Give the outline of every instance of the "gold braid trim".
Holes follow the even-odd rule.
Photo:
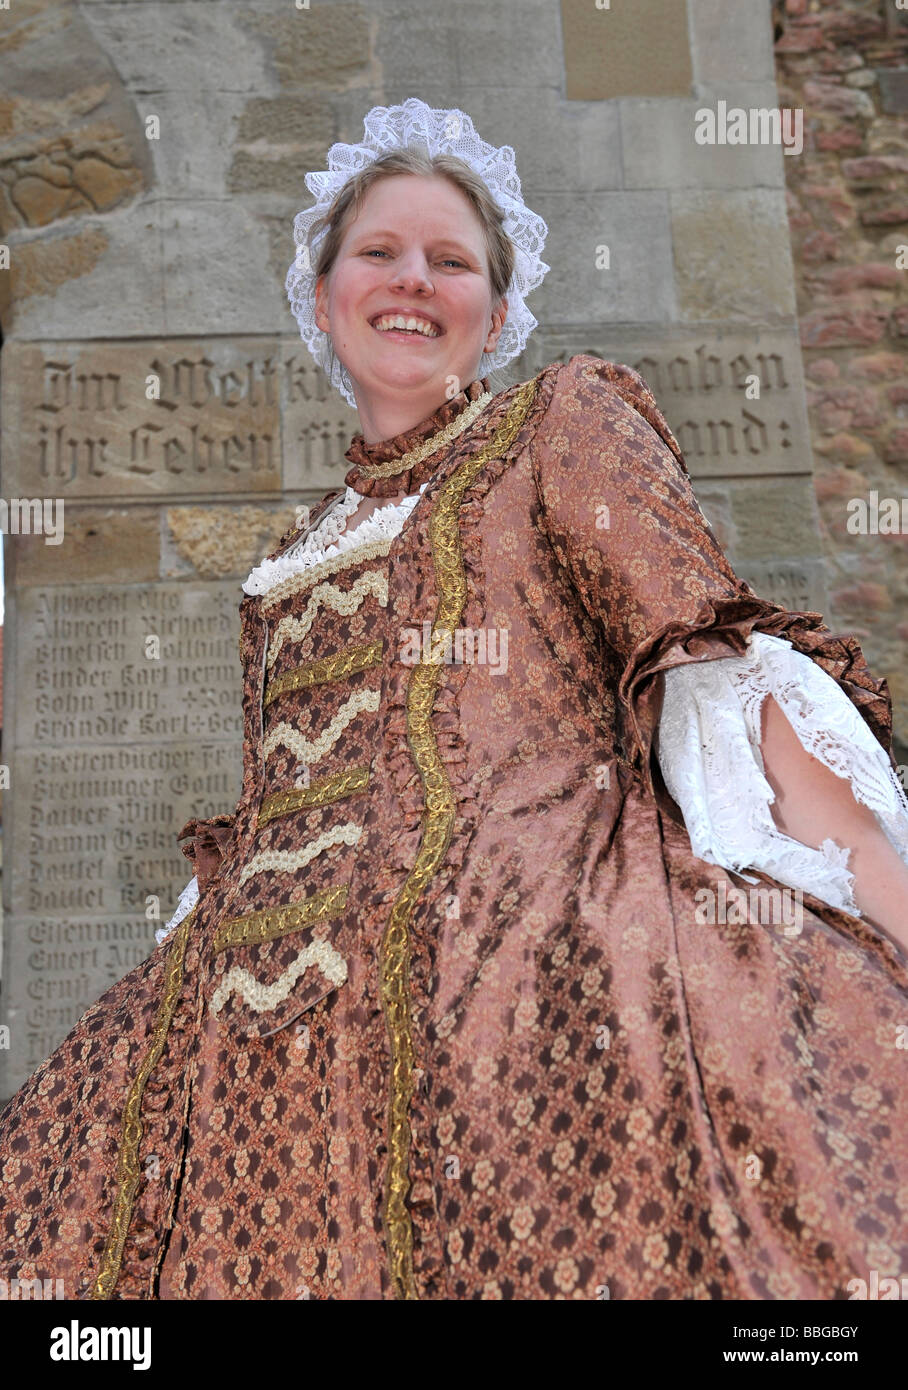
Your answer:
[[[387,478],[404,472],[438,451],[466,429],[493,399],[493,392],[487,391],[469,404],[442,429],[402,456],[383,463],[358,465],[358,471],[363,479]]]
[[[186,949],[198,905],[196,904],[174,931],[167,959],[164,986],[152,1032],[152,1043],[130,1088],[124,1108],[116,1171],[117,1188],[110,1229],[94,1284],[89,1297],[93,1300],[108,1300],[111,1296],[119,1276],[126,1239],[140,1177],[139,1150],[143,1132],[141,1110],[144,1088],[163,1051],[182,984]]]
[[[410,1129],[408,1111],[413,1088],[413,1049],[409,1003],[409,919],[420,895],[436,873],[450,840],[456,811],[454,794],[438,749],[431,718],[444,647],[436,648],[437,639],[452,635],[461,618],[467,594],[457,515],[463,493],[486,463],[510,446],[526,416],[538,386],[535,378],[520,386],[503,422],[484,446],[461,464],[439,490],[429,524],[439,599],[432,630],[432,652],[412,668],[407,687],[407,725],[409,746],[423,783],[425,804],[424,831],[415,862],[395,902],[382,941],[381,972],[381,998],[390,1040],[389,1153],[386,1174],[383,1217],[392,1277],[398,1299],[418,1300],[413,1268],[413,1228],[408,1209]]]
[[[271,794],[263,800],[258,817],[258,825],[262,825],[277,817],[302,809],[318,808],[365,790],[369,783],[370,769],[367,763],[319,780],[304,788],[292,789]]]
[[[383,638],[373,642],[351,645],[326,657],[318,658],[286,672],[268,683],[264,697],[265,707],[284,693],[338,680],[380,664],[383,646]]]
[[[212,953],[216,954],[232,947],[257,944],[275,939],[305,927],[314,922],[336,916],[343,911],[348,893],[347,885],[334,885],[301,901],[278,908],[261,910],[221,923],[215,931]]]

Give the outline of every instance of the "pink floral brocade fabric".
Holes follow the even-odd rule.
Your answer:
[[[148,958],[105,993],[0,1115],[0,1276],[65,1280],[67,1296],[82,1299],[843,1299],[848,1279],[908,1269],[908,1095],[899,1030],[908,1018],[908,960],[883,932],[806,894],[800,934],[760,923],[703,925],[697,891],[738,880],[697,858],[653,758],[666,667],[742,654],[752,630],[784,637],[836,681],[888,751],[891,702],[852,638],[758,596],[732,571],[696,501],[678,444],[644,380],[631,368],[582,353],[498,394],[468,427],[408,478],[430,483],[395,538],[330,558],[240,603],[244,696],[244,790],[234,813],[184,828],[203,891],[195,910]],[[450,421],[482,393],[479,381],[399,440],[350,448],[356,467],[395,458]],[[430,633],[485,634],[485,659],[413,660],[402,653]]]

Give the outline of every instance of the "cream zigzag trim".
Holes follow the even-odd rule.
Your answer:
[[[294,752],[300,762],[311,764],[323,757],[337,742],[347,726],[357,714],[364,710],[377,711],[380,705],[380,691],[366,689],[357,692],[342,704],[328,726],[317,739],[310,741],[286,722],[282,722],[270,731],[262,745],[265,758],[281,744]]]
[[[288,577],[267,591],[262,600],[261,611],[266,612],[287,597],[302,591],[318,581],[366,560],[387,555],[395,538],[368,543],[324,560]]]
[[[325,850],[339,844],[355,845],[362,832],[362,826],[349,822],[324,831],[320,835],[297,850],[282,851],[278,850],[265,850],[255,855],[244,868],[239,880],[240,887],[250,878],[264,870],[272,870],[280,872],[290,872],[304,867]]]
[[[347,980],[347,965],[343,957],[325,940],[314,940],[298,954],[272,985],[266,985],[242,967],[233,966],[219,985],[211,999],[211,1013],[217,1015],[233,991],[242,995],[245,1003],[253,1012],[261,1013],[274,1008],[288,997],[297,981],[311,965],[315,965],[335,988]]]
[[[269,646],[267,661],[269,668],[274,664],[284,642],[288,640],[301,640],[310,630],[318,607],[323,603],[337,612],[348,615],[357,611],[369,593],[374,594],[382,607],[387,606],[388,582],[387,575],[374,569],[358,576],[350,590],[346,591],[331,583],[320,584],[314,589],[301,619],[290,616],[282,618],[276,627]]]

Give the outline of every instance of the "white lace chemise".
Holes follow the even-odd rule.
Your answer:
[[[755,883],[742,869],[757,869],[785,886],[815,895],[826,903],[860,918],[853,894],[853,874],[846,868],[850,850],[828,839],[816,850],[784,834],[775,824],[770,809],[775,796],[765,776],[761,748],[761,709],[767,693],[773,695],[807,752],[849,783],[856,801],[869,807],[901,859],[908,865],[908,801],[885,752],[850,699],[829,675],[785,640],[755,631],[748,640],[746,654],[684,664],[664,671],[665,691],[656,751],[665,785],[682,812],[695,856]],[[363,499],[350,487],[313,529],[276,560],[265,559],[251,571],[242,587],[247,594],[264,593],[293,573],[342,551],[397,535],[424,489],[378,508],[348,532],[339,533]],[[181,893],[173,918],[155,933],[161,943],[199,900],[195,876]]]
[[[755,631],[748,640],[746,654],[687,664],[665,671],[665,693],[658,735],[658,760],[666,786],[682,812],[694,854],[703,860],[737,873],[744,868],[758,869],[780,883],[810,894],[859,918],[861,914],[853,897],[853,875],[846,867],[850,850],[827,838],[817,850],[784,834],[775,824],[769,808],[775,796],[765,776],[761,748],[761,710],[765,696],[772,694],[807,752],[840,777],[847,779],[856,801],[869,807],[901,859],[908,865],[908,801],[888,757],[851,700],[830,676],[786,640]]]

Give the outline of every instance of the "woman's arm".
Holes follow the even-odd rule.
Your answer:
[[[654,750],[669,798],[680,810],[696,856],[738,874],[752,868],[847,913],[861,914],[906,950],[906,929],[899,920],[901,899],[908,919],[908,802],[893,770],[890,753],[892,720],[888,686],[871,673],[855,638],[830,632],[818,613],[793,612],[757,595],[733,571],[696,500],[679,447],[644,379],[631,368],[581,353],[560,367],[546,412],[532,441],[531,456],[539,503],[538,523],[591,618],[598,622],[621,674],[618,689],[624,749],[659,800],[663,794],[650,772]],[[771,695],[792,732],[788,758],[779,747],[774,717],[767,748],[772,784],[763,770],[761,718],[764,698]],[[771,809],[775,793],[782,797],[780,823]]]
[[[763,702],[761,743],[765,775],[776,797],[770,808],[775,823],[782,832],[817,850],[827,837],[851,851],[847,865],[854,876],[853,897],[867,921],[890,932],[908,951],[908,869],[881,829],[873,812],[855,800],[848,782],[809,754],[802,746],[792,726],[773,697],[769,694]]]

